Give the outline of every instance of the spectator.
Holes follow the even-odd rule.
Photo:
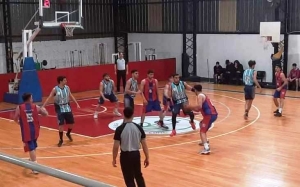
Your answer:
[[[225,83],[229,84],[230,82],[231,84],[232,77],[233,79],[234,71],[234,67],[233,63],[228,60],[225,61],[226,66],[225,70],[224,79]]]
[[[299,68],[298,70],[297,65],[298,64],[294,63],[292,64],[292,68],[288,76],[288,86],[289,90],[296,90],[296,91],[298,90],[299,76]]]
[[[222,66],[220,66],[219,62],[216,62],[216,65],[214,67],[214,79],[215,83],[220,83],[221,79],[222,81],[223,70]]]
[[[236,83],[237,85],[241,83],[242,78],[244,69],[243,70],[243,65],[241,64],[240,63],[238,60],[235,60],[234,63],[234,72]]]
[[[115,132],[114,138],[113,153],[113,161],[112,163],[115,168],[116,166],[116,160],[118,152],[119,146],[121,150],[120,159],[121,168],[125,182],[127,187],[135,187],[135,179],[138,187],[145,187],[145,182],[141,170],[140,153],[139,151],[141,143],[146,159],[145,157],[144,165],[146,168],[149,164],[149,157],[148,148],[146,142],[146,136],[144,131],[142,127],[137,124],[132,122],[134,110],[130,107],[126,107],[123,112],[125,120],[124,118],[123,124],[118,127]]]

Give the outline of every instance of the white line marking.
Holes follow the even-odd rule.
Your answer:
[[[73,158],[86,157],[97,156],[110,155],[113,153],[109,152],[105,152],[107,153],[86,154],[80,155],[79,154],[73,155],[60,156],[42,157],[38,157],[38,159],[52,159],[69,158]],[[259,109],[254,105],[252,105],[256,110],[258,114],[256,118],[253,121],[246,125],[242,127],[235,130],[233,130],[229,132],[214,136],[209,138],[210,139],[212,139],[224,136],[229,135],[244,129],[252,125],[257,122],[261,115],[261,113]],[[161,146],[151,147],[148,149],[152,150],[171,147],[177,146],[194,143],[200,141],[198,140],[193,140],[195,141],[190,141],[174,144],[167,145]],[[235,98],[228,96],[218,94],[214,94],[217,95],[229,98],[235,100],[239,101],[244,102],[243,100]],[[29,159],[27,158],[22,158],[25,159]],[[240,119],[243,120],[243,118]],[[176,138],[176,137],[177,136],[173,137]]]
[[[93,116],[94,114],[95,113],[91,113],[89,114],[84,114],[78,115],[74,115],[74,117],[80,117]],[[103,113],[107,111],[107,108],[103,106],[99,106],[102,108],[103,108],[103,110],[98,112],[98,114]],[[57,118],[57,116],[53,115],[48,115],[48,117],[52,117]]]

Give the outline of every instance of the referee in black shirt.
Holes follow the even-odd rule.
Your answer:
[[[148,148],[146,142],[146,136],[144,130],[137,124],[132,122],[134,110],[130,107],[126,107],[123,112],[125,118],[123,124],[116,129],[114,137],[113,156],[113,161],[112,163],[115,168],[116,166],[116,160],[118,152],[119,146],[121,150],[120,161],[121,167],[124,179],[127,187],[136,187],[134,179],[135,179],[138,187],[146,187],[145,182],[141,170],[141,163],[140,159],[141,159],[139,150],[141,143],[146,159],[145,157],[144,165],[146,168],[149,164],[149,157]]]
[[[128,73],[128,65],[124,58],[123,57],[123,53],[120,52],[119,55],[119,57],[115,63],[115,73],[117,76],[117,92],[120,92],[120,84],[122,78],[123,87],[123,91],[125,91],[126,80],[126,76]]]

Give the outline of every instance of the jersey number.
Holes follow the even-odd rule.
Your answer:
[[[27,121],[29,123],[34,121],[32,115],[32,113],[26,113]]]

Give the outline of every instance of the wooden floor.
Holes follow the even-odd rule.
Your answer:
[[[195,187],[206,186],[213,187],[217,186],[226,187],[300,187],[300,164],[299,160],[300,152],[300,128],[299,123],[300,105],[299,92],[288,91],[282,118],[273,117],[274,106],[271,95],[274,90],[264,89],[261,95],[256,95],[250,114],[249,120],[245,121],[243,117],[244,106],[243,87],[207,84],[203,83],[206,92],[212,100],[218,111],[219,116],[214,128],[208,133],[209,134],[212,153],[204,156],[197,153],[203,148],[198,145],[199,139],[199,130],[184,134],[179,134],[172,138],[167,135],[148,135],[148,143],[150,150],[150,166],[142,170],[148,187]],[[94,179],[120,187],[125,187],[119,163],[117,169],[111,166],[112,157],[111,153],[113,136],[109,135],[92,138],[73,135],[74,142],[60,148],[56,147],[58,134],[55,130],[41,129],[38,152],[38,162],[48,166]],[[0,187],[9,187],[28,186],[32,187],[77,186],[70,183],[42,174],[36,175],[30,174],[29,170],[0,161]],[[29,157],[23,152],[18,125],[6,119],[1,118],[0,123],[0,151],[23,158]],[[75,94],[77,98],[85,98],[98,96],[97,90],[88,92]],[[14,108],[13,105],[1,103],[0,109]],[[191,101],[195,99],[194,93],[188,93]],[[197,120],[201,121],[201,115],[197,115]],[[141,99],[137,98],[137,103],[141,103]]]

